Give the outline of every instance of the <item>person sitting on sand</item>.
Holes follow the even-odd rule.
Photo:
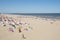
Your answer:
[[[10,28],[9,29],[10,32],[14,32],[13,28],[12,27]]]
[[[16,28],[15,25],[15,23],[13,22],[9,22],[9,25],[14,26],[12,27]]]

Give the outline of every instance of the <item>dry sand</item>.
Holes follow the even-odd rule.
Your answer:
[[[60,20],[56,19],[56,21],[53,21],[53,19],[49,19],[45,20],[45,19],[33,16],[29,16],[25,15],[26,16],[22,15],[8,15],[6,16],[16,17],[14,18],[18,17],[16,16],[21,17],[21,21],[24,22],[29,23],[31,25],[32,29],[31,31],[22,31],[22,33],[19,33],[17,29],[15,29],[15,32],[10,32],[8,31],[9,25],[5,26],[7,27],[0,26],[0,40],[60,40]],[[26,38],[27,39],[23,39],[22,37],[22,34],[24,34]],[[5,15],[5,14],[4,13],[4,15]]]

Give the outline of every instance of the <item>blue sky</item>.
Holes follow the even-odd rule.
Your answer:
[[[60,13],[60,0],[0,0],[0,12],[5,13]]]

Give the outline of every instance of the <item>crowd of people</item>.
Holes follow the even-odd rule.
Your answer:
[[[19,19],[19,21],[17,21],[17,18],[9,17],[9,16],[0,16],[0,26],[7,27],[8,24],[10,26],[8,30],[9,32],[14,32],[14,29],[16,29],[17,28],[20,34],[22,32],[22,28],[24,28],[24,30],[28,31],[29,30],[33,28],[30,25],[30,24],[25,22],[23,23],[22,23],[20,18],[18,18]],[[22,35],[25,39],[24,34]],[[25,27],[24,25],[26,25]],[[13,28],[15,28],[13,29]]]

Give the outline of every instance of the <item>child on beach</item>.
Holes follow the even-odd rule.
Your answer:
[[[22,34],[22,38],[25,39],[27,38],[23,35],[25,34]]]

